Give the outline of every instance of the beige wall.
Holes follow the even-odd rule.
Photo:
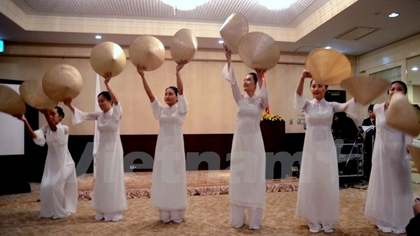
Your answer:
[[[420,55],[420,34],[418,34],[413,36],[382,48],[368,53],[360,56],[359,58],[358,71],[360,73],[369,74],[373,73],[394,67],[401,66],[401,77],[402,81],[407,82],[407,70],[406,66],[408,58]],[[408,83],[408,93],[407,95],[410,102],[420,104],[420,97],[419,93],[420,89],[420,84],[412,84]]]
[[[185,94],[190,106],[184,126],[184,134],[234,133],[236,118],[236,108],[228,82],[221,78],[221,71],[225,63],[224,53],[220,51],[197,51],[194,60],[185,66],[181,73],[184,83]],[[95,87],[95,73],[90,66],[89,57],[91,47],[84,46],[24,45],[15,44],[8,47],[6,52],[0,58],[0,78],[18,80],[29,80],[34,79],[41,80],[44,73],[53,66],[60,63],[70,64],[78,69],[84,78],[84,86],[82,92],[73,102],[75,106],[84,111],[94,111]],[[158,122],[153,117],[148,98],[144,91],[141,81],[132,63],[128,59],[124,71],[119,75],[111,80],[111,84],[118,96],[123,107],[123,117],[121,127],[121,134],[158,134]],[[286,133],[304,132],[302,125],[296,123],[296,119],[305,117],[296,115],[293,106],[293,96],[299,78],[304,67],[305,54],[282,54],[278,65],[266,73],[270,109],[272,114],[280,114],[286,121]],[[146,72],[146,77],[154,93],[159,101],[163,103],[164,88],[175,84],[175,63],[171,60],[169,50],[166,54],[167,59],[160,68],[151,72]],[[63,122],[71,127],[71,134],[93,134],[93,122],[85,122],[76,126],[71,125],[70,111],[65,108],[67,116]],[[239,83],[251,70],[241,63],[238,56],[233,55],[234,67]],[[309,80],[305,85],[305,96],[310,98]],[[356,72],[356,61],[355,57],[350,57],[354,72]],[[341,89],[337,85],[330,89]],[[41,118],[41,125],[45,124],[45,120]],[[124,48],[127,56],[129,50]],[[294,121],[290,126],[290,119]],[[102,90],[104,87],[101,79]]]
[[[412,95],[413,93],[413,102],[417,104],[420,104],[420,86],[413,86]]]

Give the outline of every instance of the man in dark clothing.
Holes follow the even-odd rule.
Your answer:
[[[332,124],[332,130],[334,139],[343,139],[345,143],[352,143],[362,138],[357,127],[354,122],[350,117],[347,117],[346,113],[342,112],[338,112],[334,114],[334,116]]]
[[[406,230],[407,236],[416,236],[420,235],[420,200],[418,197],[415,201],[415,204],[413,205],[413,209],[415,217],[411,219],[409,223],[406,227]]]
[[[368,181],[370,176],[372,161],[372,155],[375,137],[376,129],[371,129],[366,132],[366,133],[364,141],[364,168],[363,166],[364,172],[364,179]],[[368,108],[368,111],[369,117],[363,120],[362,126],[375,126],[376,124],[375,119],[375,115],[373,112],[373,106],[375,106],[371,104]],[[361,131],[363,134],[363,129]]]

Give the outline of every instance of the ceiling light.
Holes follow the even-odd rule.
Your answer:
[[[414,67],[410,69],[413,71],[418,71],[418,67]]]
[[[399,14],[394,12],[394,13],[389,14],[388,17],[393,18],[399,16]]]
[[[96,35],[95,38],[97,39],[101,39],[103,37],[100,35]]]
[[[219,44],[223,44],[225,42],[223,40],[219,40],[218,42]]]
[[[330,46],[326,46],[325,49],[332,49],[332,47]]]
[[[270,10],[282,10],[288,8],[294,3],[298,0],[283,0],[279,1],[267,0],[256,0],[256,2]]]
[[[161,0],[161,2],[162,2],[173,7],[175,12],[175,10],[187,11],[195,9],[198,6],[202,5],[210,0],[197,0],[193,1],[187,0]]]

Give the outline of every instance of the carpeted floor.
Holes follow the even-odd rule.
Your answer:
[[[229,186],[230,170],[211,170],[209,171],[187,171],[186,179],[187,181],[187,192],[188,196],[195,196],[197,195],[202,196],[228,194]],[[132,173],[125,173],[125,178],[126,194],[128,199],[146,197],[150,197],[151,179],[151,172],[134,172]],[[296,191],[298,188],[298,178],[286,178],[284,179],[276,179],[266,180],[266,184],[267,192],[285,192]],[[83,174],[77,178],[78,180],[79,200],[91,200],[94,184],[94,179],[93,174]]]
[[[37,218],[40,208],[40,199],[39,184],[31,183],[31,193],[0,196],[0,235],[4,236],[13,235],[287,235],[303,236],[308,235],[392,235],[379,232],[374,224],[363,217],[364,206],[366,199],[367,185],[353,182],[345,183],[340,191],[340,221],[334,226],[334,232],[330,234],[320,233],[314,234],[309,232],[305,220],[295,217],[295,211],[297,195],[297,179],[267,180],[267,190],[266,205],[261,230],[248,230],[247,225],[239,229],[232,228],[229,224],[229,210],[228,185],[229,171],[200,171],[198,172],[188,172],[187,185],[189,193],[189,204],[185,221],[180,224],[171,223],[165,224],[159,221],[157,211],[150,206],[150,173],[126,173],[125,178],[129,208],[124,214],[124,219],[119,222],[106,222],[93,220],[95,212],[89,206],[90,194],[93,188],[94,178],[89,174],[78,177],[79,199],[77,212],[69,217],[57,220]],[[420,197],[420,186],[418,179],[413,178],[414,197]]]
[[[305,221],[294,216],[297,196],[297,191],[269,193],[267,195],[263,221],[261,230],[255,231],[248,230],[246,225],[240,229],[234,229],[228,224],[229,210],[229,202],[228,195],[196,196],[190,196],[185,222],[178,224],[173,223],[163,224],[158,219],[157,211],[151,207],[149,198],[134,198],[128,200],[129,208],[124,214],[124,219],[120,222],[99,222],[94,220],[94,212],[89,206],[90,201],[78,201],[78,212],[67,218],[58,220],[46,219],[36,219],[40,209],[39,196],[39,190],[35,184],[31,193],[0,196],[0,235],[128,235],[266,235],[325,235],[321,233],[313,234],[308,231]],[[376,229],[375,225],[363,218],[363,211],[366,195],[366,190],[362,188],[349,188],[340,190],[340,221],[336,224],[334,233],[328,235],[390,235],[381,233]],[[420,185],[414,185],[416,196],[420,194]]]

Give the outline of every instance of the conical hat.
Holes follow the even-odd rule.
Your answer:
[[[243,36],[249,33],[249,29],[248,22],[244,15],[243,15],[239,13],[232,13],[226,20],[222,26],[220,30],[220,34],[222,38],[224,41],[224,43],[232,53],[233,54],[237,54],[240,41]]]
[[[26,108],[25,103],[20,95],[15,91],[11,88],[3,85],[0,85],[0,111],[9,114],[14,115],[25,114],[26,110]]]
[[[42,88],[42,81],[38,80],[30,80],[23,82],[20,86],[19,90],[22,97],[25,102],[32,107],[38,109],[53,109],[56,105],[57,107],[58,102],[54,101],[53,101],[47,97]]]
[[[416,169],[417,167],[417,172],[419,172],[420,174],[420,148],[412,145],[407,145],[413,161],[415,165]]]
[[[390,84],[389,82],[385,80],[380,78],[370,77],[364,77],[360,76],[358,77],[353,77],[342,80],[340,84],[342,88],[349,92],[354,97],[357,102],[363,104],[361,105],[366,105],[371,103],[375,99],[385,92],[389,88]]]
[[[81,91],[83,86],[83,80],[81,75],[79,71],[75,67],[65,64],[59,64],[48,70],[44,75],[42,81],[42,86],[45,93],[51,100],[56,101],[64,101],[65,99],[70,97],[73,98],[77,97]]]
[[[151,71],[156,69],[160,67],[163,63],[165,59],[165,50],[164,46],[160,40],[152,36],[140,36],[135,39],[131,44],[129,48],[129,54],[131,62],[133,63],[135,67],[139,66],[139,67],[143,68],[147,71]]]
[[[410,135],[415,137],[419,135],[420,131],[420,121],[415,109],[409,102],[407,98],[404,94],[400,93],[394,93],[392,96],[385,119],[386,123],[392,127]]]
[[[102,76],[103,76],[107,73],[111,73],[112,77],[116,76],[122,72],[125,66],[126,62],[126,57],[123,50],[119,45],[112,42],[104,42],[96,45],[92,50],[90,56],[90,62],[92,67],[95,72]]]
[[[170,47],[170,52],[173,60],[178,64],[184,61],[188,62],[192,60],[196,51],[198,46],[197,39],[192,30],[188,29],[181,29],[175,34],[171,40]]]
[[[280,56],[280,51],[276,43],[271,37],[266,34],[259,32],[251,32],[242,37],[238,49],[240,57],[245,64],[249,67],[253,69],[263,69],[268,70],[276,66],[279,60]]]
[[[316,49],[310,52],[306,59],[305,66],[306,70],[310,72],[312,76],[312,78],[318,82],[323,83],[334,85],[340,84],[341,81],[351,76],[351,65],[349,61],[346,56],[333,49],[325,49]]]

